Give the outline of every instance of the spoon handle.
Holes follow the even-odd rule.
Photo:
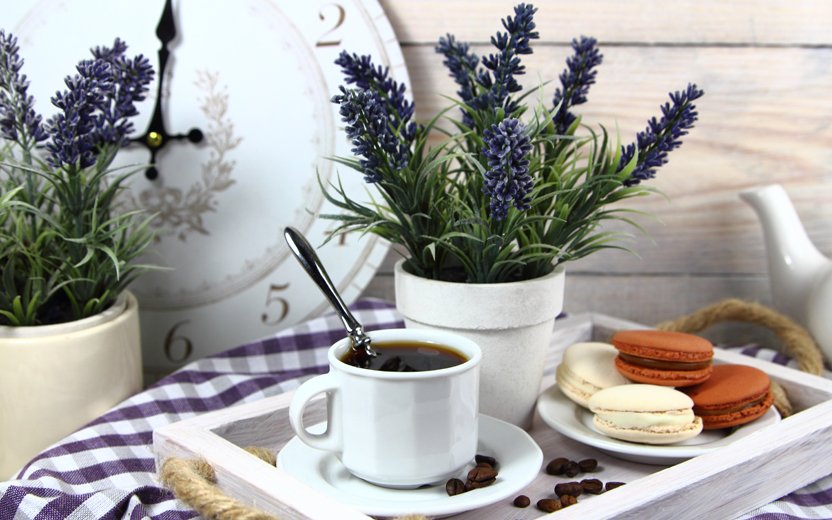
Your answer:
[[[349,335],[357,347],[365,348],[369,347],[369,339],[365,334],[361,325],[349,310],[337,291],[323,266],[313,248],[298,230],[287,226],[284,230],[284,237],[291,250],[307,273],[317,285],[333,307],[347,330]]]

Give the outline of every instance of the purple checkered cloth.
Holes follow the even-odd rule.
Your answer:
[[[206,412],[275,395],[296,388],[306,376],[326,372],[326,349],[343,335],[342,325],[335,316],[330,315],[309,321],[271,337],[194,362],[156,383],[41,453],[18,472],[15,480],[0,483],[0,520],[111,519],[187,519],[199,516],[157,481],[152,447],[152,432],[154,428]],[[743,516],[742,519],[779,520],[832,518],[832,475]],[[402,322],[392,305],[383,301],[366,299],[358,302],[351,308],[368,330],[403,326]],[[791,362],[774,351],[749,346],[740,348],[746,354],[783,364]]]

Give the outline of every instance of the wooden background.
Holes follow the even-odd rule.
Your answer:
[[[826,254],[832,253],[832,100],[832,2],[821,0],[690,0],[667,2],[655,0],[550,0],[533,2],[538,9],[536,19],[541,38],[534,43],[534,54],[523,58],[528,70],[523,83],[528,88],[550,80],[543,99],[550,100],[574,38],[584,34],[598,39],[604,59],[586,105],[578,107],[586,122],[620,129],[622,142],[630,142],[667,99],[667,93],[695,82],[706,94],[698,103],[700,121],[652,183],[668,197],[651,197],[631,206],[653,213],[655,219],[643,220],[649,236],[637,236],[632,245],[639,257],[620,252],[603,252],[567,265],[566,311],[573,312],[592,310],[652,325],[729,296],[771,303],[761,229],[752,209],[737,198],[740,190],[777,182],[785,187],[815,244]],[[442,1],[380,0],[401,42],[411,79],[419,120],[426,120],[447,102],[438,96],[454,94],[456,88],[433,48],[439,36],[449,32],[470,43],[479,56],[490,52],[489,37],[500,28],[499,19],[512,13],[513,1],[446,0]],[[364,295],[393,299],[392,266],[398,255],[392,252]]]

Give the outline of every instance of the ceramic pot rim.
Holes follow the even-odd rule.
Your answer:
[[[64,334],[68,334],[86,330],[112,321],[123,314],[127,308],[137,305],[135,298],[129,291],[124,291],[117,299],[115,303],[101,313],[79,320],[68,322],[48,325],[15,327],[11,326],[0,326],[0,338],[38,338]]]
[[[562,309],[565,279],[565,270],[561,267],[542,277],[524,281],[488,284],[474,284],[439,281],[419,277],[408,272],[403,267],[404,259],[395,264],[395,298],[398,311],[407,319],[421,324],[452,329],[487,330],[497,330],[536,325],[554,320]]]
[[[403,275],[415,278],[421,280],[426,284],[432,284],[450,286],[457,286],[461,288],[483,288],[483,290],[493,290],[501,288],[509,289],[521,285],[526,286],[537,283],[545,283],[552,278],[555,278],[565,274],[565,269],[563,264],[558,265],[553,271],[545,275],[535,278],[525,280],[509,282],[491,283],[475,283],[455,282],[430,279],[418,276],[405,269],[404,265],[407,259],[400,259],[395,263],[394,270],[397,275]]]

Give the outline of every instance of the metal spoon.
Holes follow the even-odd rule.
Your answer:
[[[348,334],[352,341],[352,349],[356,352],[359,365],[363,367],[369,366],[370,360],[378,355],[372,348],[370,337],[364,333],[363,328],[346,306],[337,290],[334,286],[314,250],[302,234],[292,227],[285,227],[284,232],[284,237],[290,249],[304,269],[321,290],[335,310],[346,329]]]

